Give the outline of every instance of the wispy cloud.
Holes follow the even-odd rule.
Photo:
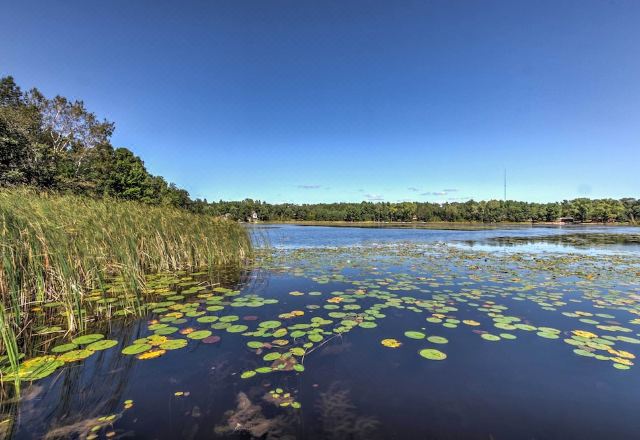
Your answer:
[[[298,185],[296,186],[300,189],[317,189],[321,188],[321,185]]]
[[[419,195],[423,196],[444,196],[448,195],[452,193],[458,192],[458,189],[454,189],[450,188],[451,189],[444,189],[440,191],[432,191],[424,192]]]
[[[383,201],[384,199],[382,195],[376,194],[372,194],[368,193],[364,195],[367,200],[370,201]]]
[[[414,187],[409,187],[408,190],[412,192],[419,192],[420,190],[418,188]]]

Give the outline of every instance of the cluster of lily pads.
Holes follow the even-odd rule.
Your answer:
[[[370,246],[358,248],[331,248],[278,251],[258,262],[260,269],[304,278],[317,284],[312,290],[269,293],[263,297],[249,286],[239,288],[215,286],[194,274],[162,274],[149,278],[148,289],[155,299],[143,305],[151,313],[147,325],[147,335],[120,348],[122,354],[144,360],[154,359],[194,343],[214,344],[229,336],[246,338],[245,344],[255,357],[239,376],[244,379],[275,372],[304,372],[304,361],[318,348],[352,331],[366,331],[378,339],[383,347],[401,348],[406,340],[422,341],[416,355],[429,360],[442,361],[456,354],[440,351],[458,331],[468,331],[478,335],[479,343],[512,341],[528,334],[547,341],[557,340],[569,346],[576,355],[609,362],[618,370],[631,369],[635,356],[631,347],[640,343],[640,299],[638,281],[640,261],[629,257],[606,257],[565,254],[548,257],[541,255],[488,253],[443,245],[398,244],[393,246]],[[119,342],[103,338],[102,334],[93,333],[80,336],[52,347],[46,354],[22,361],[18,375],[23,380],[36,380],[47,376],[65,364],[86,359],[96,352],[114,347]],[[423,314],[425,327],[391,335],[381,334],[377,325],[391,314]],[[559,316],[564,318],[563,329],[545,325],[547,313],[556,323]],[[300,305],[294,309],[280,305],[288,298]],[[536,307],[535,320],[519,311]],[[252,310],[262,308],[260,318]],[[12,379],[11,374],[4,374],[2,380]]]
[[[91,356],[97,352],[111,348],[117,345],[118,341],[114,340],[104,339],[104,335],[100,334],[87,334],[74,338],[69,342],[63,343],[52,348],[50,354],[35,357],[22,362],[18,371],[14,372],[9,370],[5,371],[2,377],[2,381],[13,381],[16,375],[21,381],[34,381],[48,376],[60,367],[67,363],[71,363],[83,360]]]
[[[287,392],[281,388],[277,388],[269,391],[263,396],[263,399],[268,402],[280,407],[290,407],[296,409],[301,409],[301,404],[295,400],[295,396],[290,392]]]

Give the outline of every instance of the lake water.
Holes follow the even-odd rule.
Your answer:
[[[352,228],[276,225],[252,228],[257,241],[270,244],[252,267],[205,273],[153,276],[148,283],[156,296],[145,318],[118,320],[90,331],[115,342],[113,347],[69,355],[47,377],[22,386],[22,398],[4,402],[0,432],[8,438],[92,438],[193,439],[229,438],[304,439],[631,439],[640,437],[640,376],[635,357],[640,354],[640,227],[526,227],[456,230],[397,228]],[[41,357],[68,341],[58,341],[42,345]],[[91,338],[69,351],[59,351],[56,356],[83,350]]]

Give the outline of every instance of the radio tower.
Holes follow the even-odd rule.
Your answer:
[[[506,203],[507,197],[507,176],[506,167],[504,170],[504,200]]]

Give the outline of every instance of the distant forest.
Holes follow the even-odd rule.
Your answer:
[[[555,221],[560,217],[571,217],[577,222],[628,222],[635,223],[640,217],[640,200],[629,198],[620,200],[604,199],[596,200],[580,198],[556,203],[531,203],[507,200],[474,201],[446,203],[403,202],[399,203],[379,202],[308,204],[270,204],[258,201],[248,200],[233,202],[202,203],[198,200],[193,208],[215,215],[226,215],[239,220],[248,220],[254,211],[260,221],[362,221],[401,222],[547,222]]]
[[[82,101],[72,101],[60,95],[49,99],[36,89],[22,91],[11,76],[0,78],[0,187],[30,186],[43,190],[75,193],[93,197],[108,197],[125,200],[134,200],[153,205],[169,205],[208,215],[225,216],[235,220],[248,220],[255,213],[259,221],[351,221],[492,222],[553,221],[560,217],[571,217],[580,222],[636,222],[640,217],[640,200],[634,198],[593,200],[582,198],[554,203],[531,203],[516,201],[475,201],[444,203],[403,202],[399,203],[379,202],[307,204],[270,204],[255,200],[209,202],[199,199],[192,200],[187,191],[167,182],[164,178],[150,174],[141,159],[126,148],[114,148],[109,141],[116,125],[101,119],[86,109]]]

